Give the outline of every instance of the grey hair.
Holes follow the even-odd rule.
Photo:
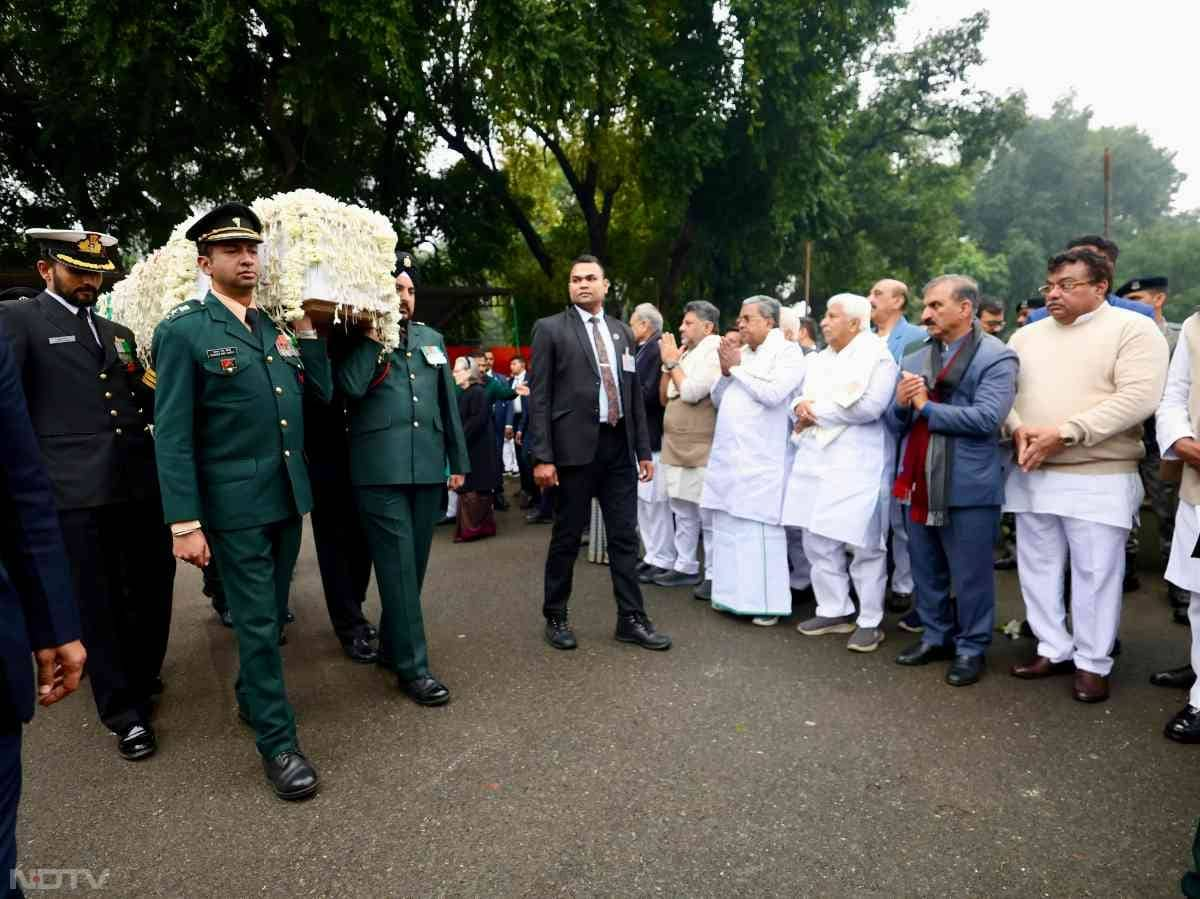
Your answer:
[[[779,327],[781,306],[780,302],[774,298],[763,295],[754,295],[743,300],[741,305],[744,306],[752,303],[756,305],[758,313],[764,317],[770,319],[775,327]]]
[[[471,356],[464,357],[467,361],[466,369],[467,373],[467,383],[482,383],[483,378],[483,374],[476,358]]]
[[[707,301],[699,300],[689,302],[685,305],[683,311],[684,315],[691,313],[701,320],[712,323],[714,327],[714,331],[719,331],[720,315],[718,308],[713,304]]]
[[[661,314],[655,306],[649,303],[641,303],[634,308],[630,316],[631,320],[635,318],[640,319],[650,325],[654,331],[661,332],[663,325],[663,319]]]
[[[944,285],[950,285],[952,299],[959,301],[969,301],[971,305],[973,314],[977,312],[981,300],[979,286],[976,280],[968,276],[959,274],[943,274],[932,279],[924,287],[923,294],[927,294],[932,289]]]
[[[850,293],[839,293],[830,298],[827,302],[827,307],[837,304],[848,318],[859,321],[860,330],[868,330],[870,325],[871,313],[870,301],[863,296]]]
[[[779,322],[779,327],[785,332],[789,331],[798,332],[800,316],[798,312],[793,308],[789,306],[781,306]]]

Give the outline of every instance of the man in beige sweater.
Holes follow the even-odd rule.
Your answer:
[[[1136,466],[1143,453],[1141,425],[1155,410],[1162,395],[1168,363],[1168,344],[1150,318],[1105,303],[1112,279],[1112,264],[1099,254],[1078,247],[1051,258],[1044,287],[1048,317],[1016,331],[1009,343],[1020,359],[1017,398],[1005,426],[1013,438],[1017,463],[1007,479],[1005,510],[1016,513],[1019,576],[1029,623],[1038,641],[1036,658],[1011,670],[1019,678],[1038,678],[1075,671],[1073,697],[1085,703],[1107,699],[1112,648],[1119,625],[1125,542],[1144,494]],[[1071,631],[1067,629],[1063,574],[1069,556],[1072,588]]]

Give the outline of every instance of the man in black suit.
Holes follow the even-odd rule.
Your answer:
[[[592,496],[598,497],[603,512],[611,574],[619,614],[615,639],[657,650],[669,649],[671,638],[657,632],[645,612],[636,572],[638,542],[636,508],[637,480],[652,481],[653,469],[644,403],[637,377],[632,330],[622,322],[604,316],[603,303],[609,284],[598,258],[580,255],[573,263],[568,281],[572,307],[536,322],[533,334],[531,394],[529,398],[532,430],[528,448],[534,463],[534,478],[542,489],[558,486],[554,526],[545,568],[544,607],[546,640],[556,649],[573,649],[578,645],[566,619],[574,568],[584,530],[589,522]]]
[[[127,761],[145,758],[157,751],[156,737],[150,722],[152,697],[161,690],[160,672],[167,648],[175,567],[169,530],[163,522],[151,433],[154,375],[139,363],[133,332],[93,313],[103,274],[116,268],[108,253],[117,240],[94,232],[36,230],[25,232],[42,245],[38,268],[47,288],[33,299],[0,304],[0,321],[7,332],[46,470],[52,484],[89,655],[88,673],[100,719],[119,737],[118,751]]]
[[[79,639],[79,620],[55,508],[53,492],[40,458],[38,443],[31,424],[9,341],[0,335],[0,449],[0,877],[5,878],[4,890],[10,890],[16,859],[15,829],[21,782],[21,726],[33,717],[35,694],[30,653],[36,655],[38,703],[48,707],[78,687],[86,653]],[[18,888],[8,895],[21,895]]]

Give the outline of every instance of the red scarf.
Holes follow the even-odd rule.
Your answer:
[[[910,502],[910,518],[913,522],[923,524],[927,521],[929,509],[929,498],[926,462],[930,433],[927,418],[918,414],[916,422],[910,430],[901,468],[893,486],[893,497]],[[929,396],[930,401],[939,402],[943,400],[941,388],[942,383],[958,356],[971,341],[965,339],[936,377]]]

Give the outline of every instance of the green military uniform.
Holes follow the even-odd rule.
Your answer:
[[[443,338],[436,330],[411,321],[398,349],[384,356],[379,344],[361,335],[335,373],[337,384],[347,397],[350,420],[350,474],[375,568],[382,608],[380,627],[380,660],[407,682],[429,674],[420,598],[448,460],[450,473],[468,473],[468,457]]]
[[[224,583],[239,648],[240,669],[236,688],[239,707],[256,731],[258,749],[266,759],[297,748],[294,716],[286,695],[278,643],[284,621],[291,578],[300,545],[302,517],[313,505],[305,460],[302,396],[307,389],[327,403],[332,392],[332,377],[324,339],[292,340],[262,313],[253,332],[210,292],[205,298],[184,303],[171,311],[155,332],[151,350],[157,375],[155,447],[166,522],[200,521]]]

